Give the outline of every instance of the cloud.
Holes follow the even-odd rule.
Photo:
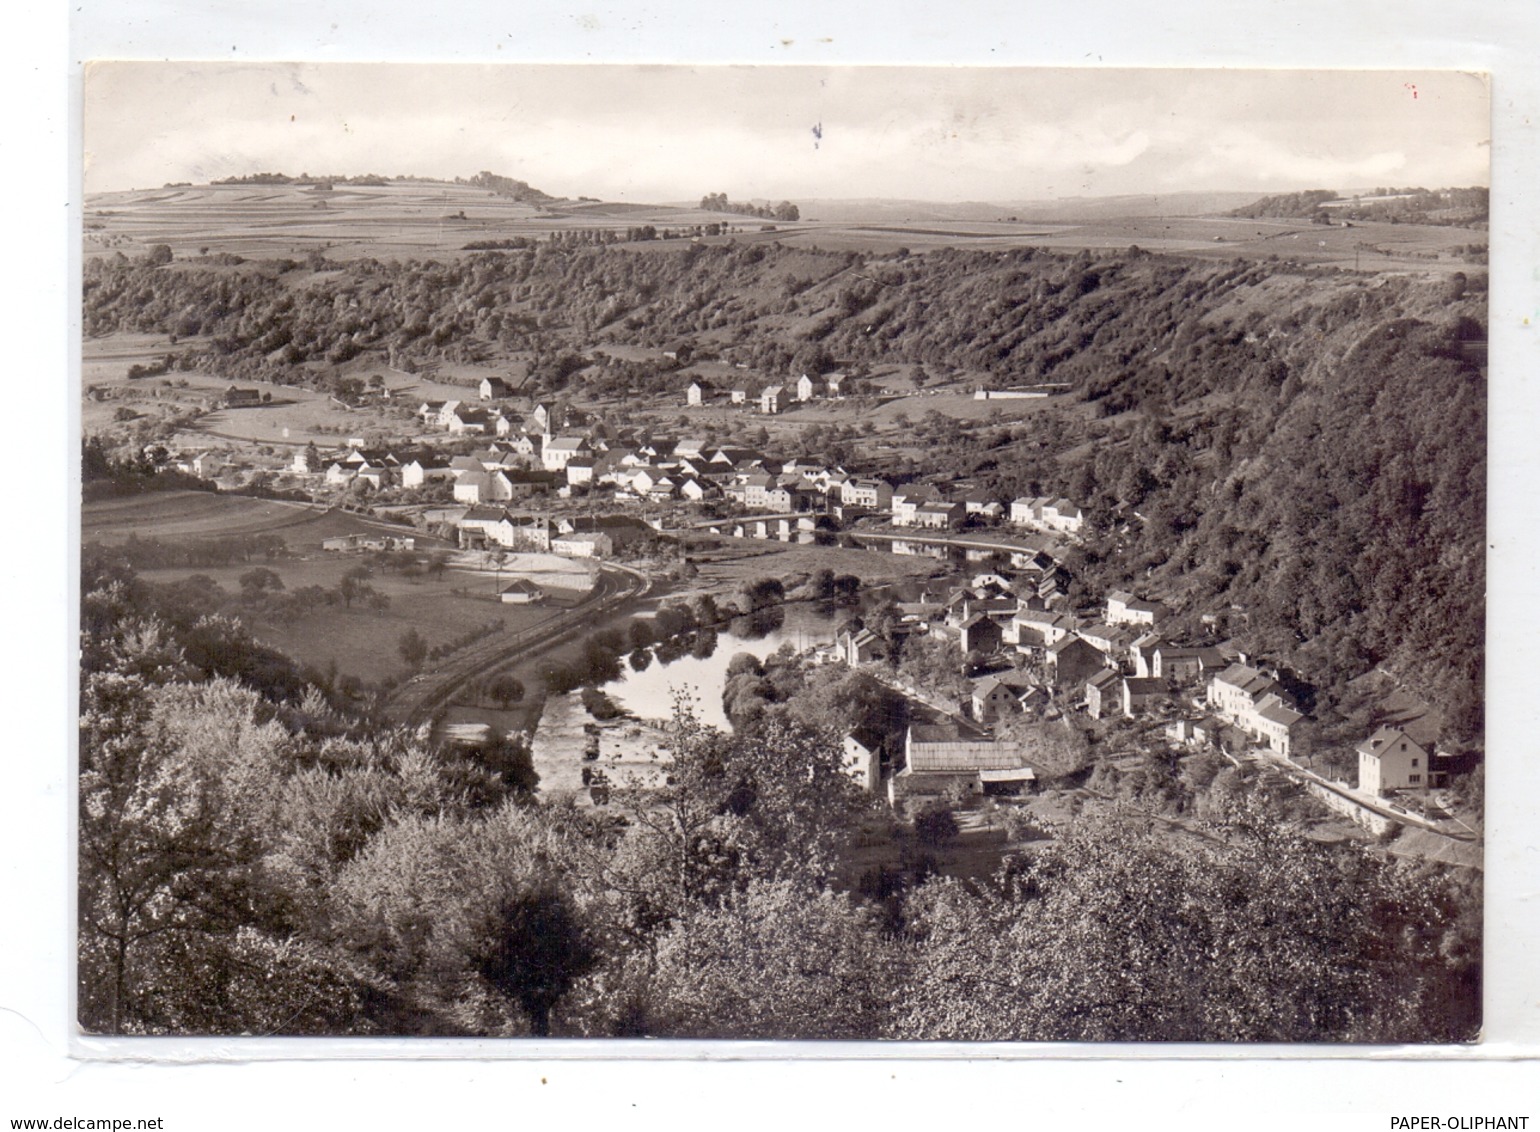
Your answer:
[[[263,170],[402,173],[450,177],[488,169],[523,178],[552,193],[632,199],[689,200],[711,190],[764,197],[873,196],[949,199],[1019,199],[1059,192],[1130,193],[1170,188],[1270,189],[1407,179],[1435,185],[1483,180],[1487,110],[1485,86],[1454,75],[1389,76],[1368,72],[1127,71],[960,68],[582,67],[317,64],[114,64],[92,70],[87,85],[88,189],[137,186]],[[1410,99],[1403,80],[1417,82],[1420,98]],[[816,148],[809,128],[817,121],[824,133]]]

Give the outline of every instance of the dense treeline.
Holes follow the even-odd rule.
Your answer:
[[[739,214],[765,219],[785,221],[795,221],[800,219],[800,210],[796,205],[788,201],[782,201],[775,206],[765,205],[756,205],[750,202],[736,202],[729,200],[725,193],[708,193],[701,199],[700,206],[701,210]]]
[[[1176,839],[1130,807],[1078,818],[1055,843],[972,886],[934,876],[922,852],[849,883],[841,874],[853,838],[879,836],[884,821],[842,769],[843,752],[827,718],[847,723],[864,677],[789,683],[731,735],[676,717],[668,778],[645,790],[615,773],[609,805],[580,810],[560,798],[536,799],[525,753],[504,743],[467,758],[349,716],[313,685],[276,686],[267,674],[217,664],[252,647],[235,623],[199,613],[191,595],[145,584],[107,561],[90,561],[84,578],[80,780],[80,1020],[87,1030],[128,1033],[330,1033],[979,1039],[1458,1040],[1474,1036],[1479,984],[1479,899],[1474,876],[1393,863],[1354,846],[1325,846],[1280,830],[1273,819],[1237,802]]]
[[[921,456],[890,474],[972,476],[1003,497],[1064,493],[1088,509],[1093,531],[1071,566],[1087,598],[1119,585],[1155,586],[1191,613],[1215,612],[1247,647],[1292,664],[1324,689],[1327,714],[1344,679],[1384,663],[1443,710],[1453,739],[1479,739],[1484,609],[1485,385],[1477,344],[1485,338],[1485,274],[1434,279],[1363,275],[1263,261],[1194,262],[1140,252],[938,251],[874,256],[759,245],[698,245],[657,253],[545,244],[448,262],[356,260],[307,280],[286,278],[285,264],[249,264],[232,272],[95,260],[86,265],[86,332],[147,331],[182,335],[178,364],[240,377],[325,383],[336,365],[369,350],[397,359],[499,357],[518,350],[532,357],[531,393],[618,392],[677,384],[668,365],[587,366],[584,351],[612,342],[676,350],[681,340],[769,375],[908,362],[929,373],[970,372],[998,382],[1066,382],[1077,405],[1036,412],[1013,426],[926,418],[916,424]]]

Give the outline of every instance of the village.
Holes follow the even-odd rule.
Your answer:
[[[858,726],[844,740],[851,774],[897,809],[1030,794],[1040,774],[1026,721],[1082,730],[1127,720],[1173,751],[1215,751],[1235,766],[1265,767],[1304,787],[1324,808],[1379,836],[1406,827],[1463,844],[1479,839],[1441,792],[1457,759],[1424,720],[1384,724],[1357,744],[1356,778],[1325,766],[1302,738],[1310,723],[1277,668],[1218,636],[1212,615],[1199,617],[1203,632],[1172,632],[1165,604],[1120,590],[1072,606],[1063,559],[1087,520],[1077,503],[1056,495],[999,500],[965,483],[892,481],[852,462],[836,466],[795,452],[783,433],[773,455],[746,444],[667,435],[645,424],[611,429],[598,415],[567,403],[520,398],[514,381],[487,376],[462,399],[394,401],[406,437],[397,445],[353,437],[333,448],[294,444],[288,462],[240,466],[229,449],[164,455],[168,466],[230,485],[232,475],[343,504],[453,540],[463,551],[496,557],[527,552],[609,562],[667,545],[685,562],[720,547],[761,541],[814,547],[864,547],[935,560],[935,574],[914,599],[899,602],[880,633],[865,625],[843,631],[811,659],[867,671],[908,700],[910,721],[900,736]],[[795,407],[845,399],[845,375],[728,388],[698,377],[675,394],[686,409],[725,405],[746,418],[774,418]],[[940,642],[966,680],[967,691],[943,693],[904,680],[890,661],[902,641]],[[402,534],[331,539],[324,549],[341,553],[413,547],[404,524]],[[537,605],[547,597],[535,579],[499,574],[502,602]],[[230,386],[218,406],[225,413],[263,410],[272,394]],[[977,400],[1043,397],[1053,390],[979,388]]]

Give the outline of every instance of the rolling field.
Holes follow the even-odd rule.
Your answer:
[[[144,539],[212,538],[273,533],[280,535],[292,553],[319,552],[322,540],[352,534],[396,533],[414,535],[419,548],[448,547],[446,542],[400,527],[374,522],[349,513],[319,510],[302,503],[198,492],[166,492],[87,503],[81,511],[81,542],[120,543],[132,534]]]
[[[1367,271],[1455,270],[1467,267],[1452,250],[1460,245],[1486,243],[1486,232],[1437,226],[1356,222],[1351,226],[1317,226],[1304,221],[1206,216],[1130,216],[1043,223],[920,218],[910,222],[875,213],[871,219],[777,221],[773,232],[758,218],[706,212],[691,207],[593,202],[520,203],[468,185],[402,181],[374,187],[342,185],[327,193],[300,185],[232,185],[196,186],[92,195],[85,210],[84,255],[141,254],[155,244],[168,244],[179,260],[222,251],[250,258],[301,257],[318,250],[337,260],[361,256],[442,256],[460,253],[467,242],[522,237],[539,239],[561,231],[598,228],[622,232],[634,226],[674,227],[725,223],[743,230],[730,236],[702,238],[705,243],[777,241],[788,245],[884,254],[903,247],[917,253],[940,247],[997,248],[1123,249],[1135,243],[1146,250],[1219,258],[1279,258],[1301,263],[1356,268]],[[636,246],[683,249],[687,241]]]

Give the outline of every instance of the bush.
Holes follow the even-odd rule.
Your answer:
[[[924,844],[933,848],[940,848],[955,840],[960,831],[957,823],[951,811],[943,806],[933,804],[915,817],[914,827],[917,838]]]

